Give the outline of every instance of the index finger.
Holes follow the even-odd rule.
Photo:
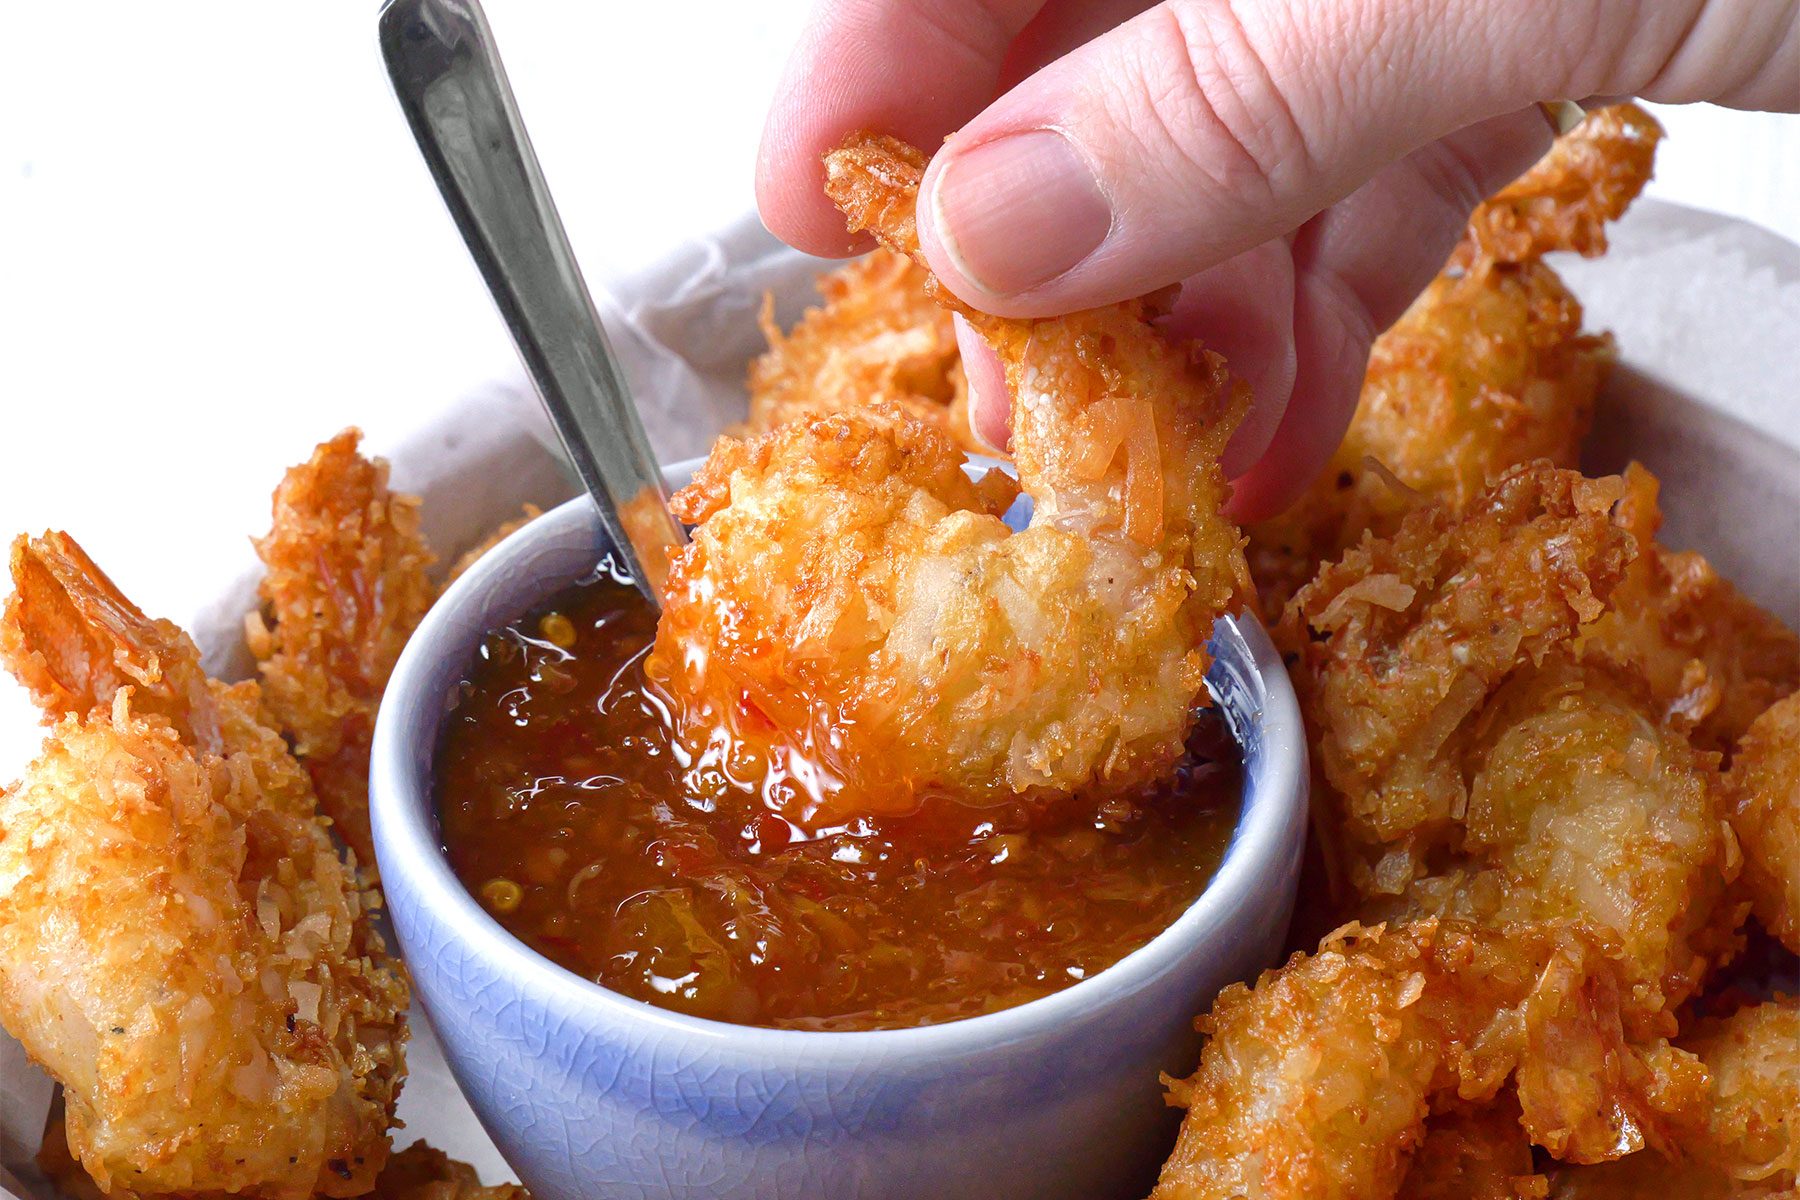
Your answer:
[[[893,134],[929,151],[994,100],[1002,67],[1012,42],[1046,0],[826,0],[816,9],[784,71],[765,124],[757,168],[756,193],[763,221],[774,234],[803,251],[837,257],[868,249],[870,241],[847,233],[843,217],[825,196],[822,157],[850,132],[865,127]]]

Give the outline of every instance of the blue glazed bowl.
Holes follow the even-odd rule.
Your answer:
[[[482,637],[588,573],[609,546],[591,504],[580,497],[527,525],[466,572],[428,614],[399,661],[380,712],[373,748],[371,802],[378,859],[396,933],[420,998],[457,1079],[492,1138],[539,1200],[835,1198],[1033,1200],[1144,1195],[1170,1146],[1175,1114],[1164,1105],[1158,1072],[1188,1073],[1198,1053],[1192,1020],[1224,985],[1256,972],[1277,954],[1295,894],[1305,821],[1307,771],[1300,719],[1288,679],[1262,627],[1249,617],[1218,623],[1209,682],[1247,756],[1244,812],[1217,876],[1189,909],[1153,941],[1087,981],[1006,1011],[925,1028],[864,1032],[783,1031],[681,1016],[611,992],[550,962],[510,935],[464,890],[444,855],[432,797],[433,757],[441,722]],[[685,483],[697,462],[668,469],[671,485]]]

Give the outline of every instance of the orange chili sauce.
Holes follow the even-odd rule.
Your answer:
[[[1199,714],[1184,762],[1161,784],[1099,804],[1079,797],[977,808],[932,795],[906,816],[864,817],[810,832],[777,815],[779,786],[719,741],[698,761],[673,737],[669,700],[641,671],[655,634],[656,614],[629,584],[606,569],[484,640],[444,728],[438,753],[437,796],[446,851],[458,876],[509,931],[559,965],[620,993],[675,1011],[737,1023],[814,1030],[868,1030],[938,1023],[1012,1007],[1087,979],[1152,939],[1192,903],[1218,868],[1238,816],[1242,786],[1239,752],[1214,710]]]

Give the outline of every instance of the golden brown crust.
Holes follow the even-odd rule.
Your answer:
[[[1556,251],[1572,251],[1592,258],[1606,250],[1605,226],[1625,212],[1651,178],[1657,145],[1664,133],[1658,121],[1633,102],[1592,111],[1556,144],[1532,169],[1479,206],[1470,220],[1469,236],[1478,256],[1491,262],[1518,263]]]
[[[1572,920],[1606,932],[1622,953],[1618,973],[1630,1028],[1644,1035],[1674,1033],[1673,1015],[1736,950],[1743,905],[1725,901],[1738,859],[1726,832],[1713,757],[1693,751],[1682,736],[1646,718],[1644,696],[1633,680],[1615,678],[1554,653],[1541,667],[1522,668],[1483,708],[1461,763],[1469,800],[1440,849],[1405,861],[1421,876],[1405,880],[1395,852],[1366,872],[1350,872],[1372,901],[1362,910],[1379,916],[1454,915],[1500,929],[1521,921]]]
[[[1800,954],[1800,692],[1773,705],[1750,726],[1739,746],[1727,779],[1730,819],[1744,853],[1743,884],[1759,922],[1789,949]]]
[[[255,546],[267,569],[259,589],[264,610],[246,621],[246,640],[258,660],[266,709],[272,723],[286,734],[310,774],[322,808],[363,866],[374,867],[367,806],[369,748],[381,693],[403,646],[436,595],[426,571],[434,560],[418,532],[418,500],[389,491],[385,462],[363,458],[356,449],[361,435],[353,428],[320,445],[308,462],[289,470],[273,496],[273,528]]]
[[[1575,473],[1536,463],[1505,474],[1460,516],[1443,504],[1409,515],[1391,540],[1369,539],[1320,573],[1296,598],[1279,631],[1284,647],[1297,657],[1296,675],[1322,770],[1341,800],[1343,816],[1360,838],[1383,843],[1444,825],[1467,804],[1466,788],[1454,750],[1459,730],[1515,668],[1570,639],[1581,625],[1596,618],[1635,550],[1631,538],[1615,521],[1613,509],[1623,490],[1619,479],[1588,480]]]
[[[403,1072],[407,983],[371,923],[377,900],[340,858],[317,814],[309,785],[277,734],[259,724],[257,686],[205,680],[191,641],[168,624],[148,622],[66,537],[55,536],[14,546],[16,598],[6,619],[9,647],[112,643],[121,651],[113,661],[56,660],[57,688],[39,694],[68,708],[103,697],[103,704],[61,714],[39,758],[0,803],[0,1021],[64,1088],[69,1141],[88,1172],[105,1185],[158,1193],[227,1191],[279,1200],[365,1192],[387,1156],[387,1132]],[[119,687],[115,669],[154,660],[162,667]],[[212,749],[193,731],[217,730]]]
[[[1251,527],[1249,557],[1265,612],[1274,617],[1322,564],[1339,558],[1367,532],[1386,538],[1418,503],[1440,500],[1460,508],[1502,471],[1542,458],[1564,468],[1576,466],[1598,391],[1615,357],[1610,336],[1583,333],[1581,306],[1540,256],[1555,249],[1597,254],[1605,248],[1604,224],[1622,214],[1648,179],[1658,129],[1642,111],[1628,105],[1598,111],[1562,138],[1533,170],[1475,210],[1464,242],[1441,273],[1373,347],[1357,411],[1337,452],[1306,494],[1286,512]]]
[[[1715,756],[1693,749],[1681,731],[1660,722],[1653,694],[1635,674],[1583,655],[1580,640],[1616,597],[1637,549],[1620,479],[1590,480],[1540,464],[1507,474],[1458,516],[1442,503],[1413,513],[1392,539],[1367,539],[1300,592],[1277,634],[1292,654],[1316,765],[1315,826],[1335,869],[1343,910],[1371,920],[1450,915],[1500,929],[1522,921],[1573,920],[1606,932],[1624,952],[1619,977],[1634,1034],[1673,1033],[1674,1013],[1735,950],[1744,906],[1727,898],[1739,859],[1726,827]]]
[[[1163,1169],[1155,1200],[1208,1200],[1242,1196],[1326,1200],[1396,1195],[1435,1103],[1483,1104],[1514,1087],[1530,1138],[1573,1162],[1612,1159],[1642,1144],[1669,1145],[1694,1122],[1704,1094],[1704,1077],[1690,1058],[1660,1042],[1632,1043],[1620,1022],[1613,966],[1604,950],[1571,926],[1519,926],[1500,933],[1457,922],[1426,920],[1392,928],[1351,926],[1327,939],[1318,951],[1263,974],[1252,989],[1235,984],[1220,995],[1203,1027],[1210,1035],[1195,1076],[1170,1083],[1171,1101],[1188,1110],[1175,1151]]]
[[[987,453],[968,425],[968,394],[950,313],[926,295],[927,270],[903,256],[882,247],[819,278],[822,305],[808,310],[785,336],[773,320],[772,297],[766,297],[760,320],[770,348],[749,367],[749,415],[743,433],[751,437],[800,418],[879,405],[898,408],[911,417],[943,430],[968,451]]]
[[[1449,271],[1435,279],[1394,326],[1376,339],[1353,421],[1327,468],[1290,510],[1250,527],[1249,559],[1265,612],[1273,617],[1316,571],[1354,546],[1366,532],[1388,537],[1417,505],[1437,499],[1460,508],[1504,470],[1543,458],[1560,467],[1575,467],[1600,385],[1614,357],[1610,338],[1583,334],[1581,308],[1549,267],[1530,262],[1482,271]]]
[[[962,313],[997,347],[1015,395],[1014,446],[1021,484],[1037,503],[1032,528],[1013,535],[961,476],[962,452],[945,434],[887,406],[790,423],[748,444],[723,440],[675,510],[701,526],[675,565],[651,671],[685,700],[707,737],[720,720],[749,737],[773,727],[787,744],[818,750],[856,811],[908,810],[927,789],[986,803],[1030,792],[1135,786],[1177,759],[1200,691],[1210,622],[1249,590],[1238,531],[1221,513],[1226,489],[1217,459],[1247,400],[1215,355],[1169,344],[1151,327],[1145,299],[1042,321],[1007,321],[969,311],[928,277],[925,293]],[[861,134],[827,157],[828,189],[856,225],[922,266],[911,217],[923,156],[894,140]]]
[[[1746,1007],[1726,1018],[1701,1021],[1679,1043],[1698,1058],[1708,1074],[1708,1100],[1702,1120],[1687,1130],[1680,1145],[1667,1154],[1646,1150],[1606,1165],[1562,1169],[1553,1174],[1552,1200],[1635,1200],[1660,1196],[1682,1200],[1793,1200],[1800,1184],[1800,1010],[1790,996]]]
[[[1662,519],[1657,502],[1659,483],[1651,473],[1635,463],[1626,473],[1627,492],[1620,516],[1643,550],[1613,595],[1610,611],[1583,634],[1583,656],[1643,679],[1651,694],[1660,719],[1685,733],[1701,748],[1728,754],[1750,724],[1774,701],[1800,688],[1800,638],[1724,579],[1698,553],[1670,551],[1654,540]]]
[[[1691,1139],[1683,1148],[1688,1155],[1739,1182],[1792,1189],[1800,1179],[1800,1006],[1791,995],[1744,1007],[1727,1017],[1702,1021],[1684,1033],[1680,1046],[1699,1057],[1709,1073],[1710,1105],[1702,1136]]]

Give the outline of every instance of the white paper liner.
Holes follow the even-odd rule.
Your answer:
[[[1560,255],[1555,264],[1587,307],[1587,326],[1616,333],[1623,361],[1604,394],[1589,466],[1613,470],[1635,456],[1662,476],[1670,543],[1704,550],[1725,573],[1792,625],[1800,624],[1800,247],[1745,222],[1664,203],[1641,201],[1615,229],[1609,256],[1589,262]],[[755,319],[765,292],[774,292],[783,327],[816,300],[811,281],[827,264],[782,247],[750,215],[727,229],[679,249],[657,268],[619,283],[597,300],[659,457],[670,462],[704,453],[719,430],[743,416],[745,364],[765,345]],[[391,458],[395,485],[423,496],[425,533],[446,563],[528,502],[546,507],[572,494],[546,423],[521,378],[480,387],[398,445],[368,447]],[[486,1181],[514,1178],[457,1089],[424,1017],[416,1011],[397,1147],[420,1138],[477,1167]],[[55,1200],[33,1163],[55,1089],[11,1040],[0,1033],[0,1200]],[[256,575],[243,573],[242,558],[223,552],[217,561],[192,563],[194,608],[171,615],[195,634],[214,673],[239,678],[251,667],[241,639],[241,618],[253,605]],[[0,776],[13,777],[36,746],[29,707],[9,680],[0,693]]]

